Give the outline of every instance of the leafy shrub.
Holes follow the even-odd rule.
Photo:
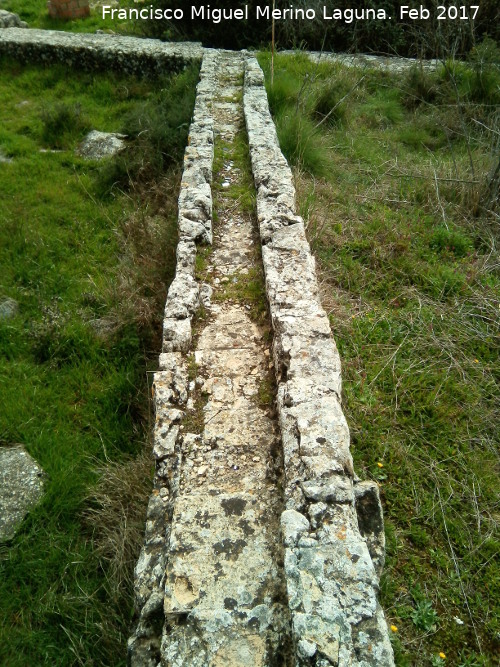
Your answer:
[[[72,104],[61,102],[49,107],[45,107],[41,112],[41,119],[43,124],[42,137],[43,142],[50,148],[62,150],[70,148],[77,141],[78,141],[89,128],[88,122],[83,114],[79,104]]]

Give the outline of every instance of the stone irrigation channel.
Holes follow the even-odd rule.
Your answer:
[[[204,49],[198,44],[170,44],[128,37],[7,28],[0,30],[0,53],[27,61],[62,62],[83,68],[112,67],[128,71],[176,71],[193,59],[202,61],[179,198],[177,265],[165,308],[162,351],[153,384],[155,478],[147,513],[144,544],[135,571],[136,620],[128,645],[130,667],[391,667],[394,661],[383,612],[377,600],[378,584],[384,561],[384,529],[377,484],[358,480],[353,470],[348,427],[342,411],[340,359],[319,296],[314,264],[301,218],[295,214],[295,193],[291,171],[281,152],[269,111],[262,70],[251,54]]]
[[[349,432],[340,404],[340,360],[318,293],[314,264],[301,219],[295,213],[295,193],[290,169],[279,148],[275,128],[269,112],[262,71],[250,54],[205,50],[179,199],[179,238],[176,276],[170,287],[165,312],[162,355],[154,379],[156,476],[148,510],[145,542],[136,570],[137,623],[128,645],[132,667],[387,666],[394,665],[385,619],[377,600],[378,582],[384,558],[383,523],[377,485],[356,479],[349,448]],[[256,315],[256,295],[261,274],[265,275],[268,319]],[[256,212],[252,213],[245,186],[251,189],[250,161],[256,193]]]

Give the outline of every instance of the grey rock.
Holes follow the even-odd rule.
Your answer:
[[[77,149],[77,153],[86,159],[93,160],[101,160],[104,158],[112,157],[124,149],[126,145],[125,141],[126,136],[118,133],[109,133],[91,130]]]
[[[3,300],[5,301],[0,302],[0,321],[4,320],[8,320],[14,318],[18,314],[19,310],[18,302],[11,298]]]
[[[13,538],[18,528],[31,508],[37,504],[43,495],[44,471],[22,446],[7,448],[0,448],[0,543]]]
[[[11,163],[13,162],[12,158],[9,157],[4,154],[0,148],[0,164],[6,164]]]
[[[25,29],[28,28],[28,24],[20,19],[20,18],[17,14],[6,11],[7,10],[0,9],[0,29],[13,28],[21,28]]]
[[[209,284],[203,282],[200,286],[200,294],[199,296],[200,300],[200,304],[205,308],[210,309],[211,306],[212,288]]]
[[[310,524],[306,517],[294,510],[285,510],[281,516],[281,529],[285,546],[292,546],[298,543],[299,537],[310,530]]]
[[[348,665],[352,667],[391,666],[394,662],[386,625],[377,597],[381,557],[380,537],[381,507],[376,504],[373,488],[363,484],[358,491],[359,505],[355,506],[354,473],[349,446],[349,430],[340,404],[341,386],[339,355],[331,335],[328,319],[321,306],[314,264],[302,222],[295,214],[295,193],[291,171],[280,152],[276,132],[270,116],[260,68],[254,58],[248,57],[245,77],[244,106],[254,179],[257,190],[257,207],[267,292],[274,334],[273,357],[278,383],[277,407],[283,441],[286,509],[282,516],[282,532],[285,549],[285,567],[289,606],[292,613],[292,632],[298,666],[315,665]]]
[[[165,602],[166,572],[172,527],[176,526],[173,515],[181,485],[181,465],[183,457],[202,446],[200,434],[181,434],[181,420],[193,404],[193,399],[188,396],[188,375],[185,355],[191,346],[191,319],[199,306],[209,297],[207,289],[200,289],[195,279],[196,242],[211,243],[211,197],[210,184],[212,176],[213,146],[213,121],[211,117],[210,103],[214,90],[213,80],[216,58],[210,51],[204,58],[189,138],[190,145],[186,148],[179,206],[179,241],[176,254],[176,274],[168,292],[163,329],[163,349],[159,359],[159,371],[153,375],[153,403],[155,407],[155,420],[153,432],[153,453],[156,463],[153,492],[148,506],[144,544],[135,569],[135,591],[136,623],[128,643],[128,656],[131,667],[158,667],[161,660],[165,665],[169,649],[161,646],[162,626],[165,621],[170,622],[172,616],[165,617]],[[140,50],[146,42],[150,41],[157,68],[173,66],[168,57],[163,59],[163,46],[151,40],[139,40],[133,44]],[[165,47],[172,55],[181,53],[180,64],[190,58],[201,56],[201,49],[194,44],[193,50],[181,47],[180,53],[176,48]],[[171,643],[174,656],[171,665],[177,660],[174,638]],[[196,665],[194,648],[191,654],[193,661],[184,663]]]

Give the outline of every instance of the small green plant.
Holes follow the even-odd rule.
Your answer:
[[[434,655],[431,659],[431,667],[444,667],[446,663],[444,659],[438,655]]]
[[[477,656],[476,652],[472,652],[468,656],[466,651],[462,650],[459,655],[459,662],[456,667],[481,667],[485,664],[484,660]]]
[[[416,601],[416,605],[410,614],[410,617],[416,627],[421,630],[427,632],[435,630],[438,616],[435,610],[434,610],[430,601],[421,599]]]
[[[430,247],[437,252],[444,253],[444,252],[451,253],[457,257],[463,257],[472,249],[472,244],[470,240],[466,235],[459,231],[451,230],[444,227],[439,227],[432,236],[430,242]]]

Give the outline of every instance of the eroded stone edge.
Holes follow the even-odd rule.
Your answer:
[[[191,348],[191,321],[203,298],[203,286],[198,285],[195,276],[196,244],[212,242],[212,203],[211,188],[214,136],[213,131],[212,102],[216,64],[218,55],[216,51],[206,51],[203,57],[192,120],[184,160],[184,167],[178,204],[179,240],[176,253],[176,273],[168,292],[164,315],[162,352],[159,359],[159,370],[153,375],[153,400],[155,412],[155,421],[153,433],[153,452],[155,460],[155,472],[153,490],[147,510],[145,540],[135,571],[135,603],[138,621],[128,642],[128,658],[132,667],[157,666],[160,661],[160,647],[163,622],[164,581],[172,515],[179,485],[181,461],[180,423],[184,415],[188,398],[188,378],[186,354]]]
[[[383,560],[383,525],[378,489],[368,483],[356,484],[349,444],[349,430],[340,404],[341,388],[340,360],[319,296],[314,263],[301,219],[295,213],[295,192],[291,170],[281,152],[268,105],[263,73],[254,57],[248,56],[246,66],[244,93],[244,110],[257,198],[257,208],[267,292],[274,334],[273,354],[278,383],[277,406],[284,448],[286,508],[282,515],[282,535],[285,547],[285,569],[297,666],[336,665],[361,667],[395,665],[383,612],[377,600],[379,575]],[[363,514],[365,508],[376,513],[373,520]]]
[[[179,71],[194,60],[201,60],[205,51],[200,43],[167,43],[159,40],[117,35],[99,34],[71,33],[60,31],[18,28],[0,29],[0,55],[7,55],[23,62],[40,62],[44,64],[59,63],[81,69],[112,69],[140,75],[148,74],[157,75],[170,71]]]

